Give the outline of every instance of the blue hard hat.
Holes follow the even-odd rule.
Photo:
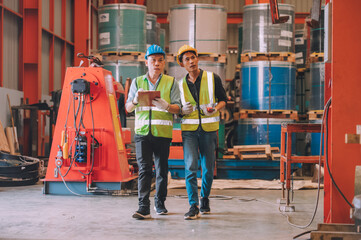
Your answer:
[[[147,61],[148,56],[155,54],[162,54],[165,58],[165,53],[161,47],[157,45],[154,44],[149,47],[148,48],[146,52],[145,58]]]

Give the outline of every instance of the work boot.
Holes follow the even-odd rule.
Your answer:
[[[166,208],[164,204],[164,202],[158,202],[160,203],[156,203],[154,207],[154,211],[155,210],[157,215],[166,215],[168,214],[168,210]]]
[[[201,197],[200,204],[200,212],[203,214],[210,214],[209,199],[210,198],[204,197],[202,199]]]
[[[138,220],[149,219],[151,218],[150,211],[149,207],[146,207],[143,206],[139,207],[138,211],[137,211],[131,216],[134,218]]]
[[[192,204],[189,210],[189,212],[188,212],[184,215],[184,219],[187,220],[192,220],[196,219],[200,217],[199,209],[197,205],[196,204]]]

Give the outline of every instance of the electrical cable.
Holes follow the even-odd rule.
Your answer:
[[[317,195],[314,209],[313,214],[308,224],[304,225],[299,225],[295,224],[290,221],[290,216],[282,212],[279,206],[279,210],[280,214],[286,217],[287,221],[288,224],[294,227],[302,229],[309,227],[312,223],[316,215],[318,207],[320,191],[321,175],[321,166],[322,150],[324,142],[322,141],[324,133],[323,133],[325,118],[325,112],[327,109],[330,99],[326,104],[323,111],[321,128],[320,145],[319,165],[320,166],[318,169],[318,180]]]
[[[314,230],[310,230],[306,231],[293,237],[293,239],[296,239],[304,235],[313,232],[311,231],[316,231]]]
[[[89,95],[90,104],[89,102],[90,106],[92,119],[92,130],[93,134],[91,148],[92,154],[91,152],[91,157],[92,161],[91,168],[88,173],[84,173],[79,170],[78,170],[81,174],[87,176],[85,175],[90,175],[92,173],[94,165],[94,139],[95,131],[94,122],[94,118],[93,113],[91,100]]]
[[[85,195],[84,195],[76,193],[70,189],[66,183],[66,181],[64,179],[65,175],[64,178],[60,171],[60,167],[58,166],[57,166],[59,174],[60,175],[65,186],[68,190],[68,191],[77,196],[87,196]]]
[[[326,144],[325,147],[325,159],[327,170],[334,186],[335,186],[337,190],[343,198],[348,205],[352,208],[354,208],[354,207],[347,199],[336,183],[332,174],[329,167],[328,158],[328,144]],[[327,109],[326,110],[326,137],[325,135],[326,143],[328,140],[328,113],[330,105],[331,104],[332,98],[330,98],[326,104]]]

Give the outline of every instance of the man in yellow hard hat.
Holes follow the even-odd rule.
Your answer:
[[[138,190],[139,209],[133,214],[133,218],[140,220],[150,218],[150,202],[149,198],[151,189],[153,158],[154,154],[154,163],[156,175],[156,192],[154,197],[156,214],[165,216],[168,212],[164,204],[167,194],[168,161],[170,144],[172,139],[173,121],[173,114],[179,114],[181,105],[178,86],[173,77],[163,74],[165,66],[165,53],[161,47],[157,45],[152,45],[147,50],[145,57],[148,70],[147,74],[136,78],[132,82],[125,107],[128,112],[135,111],[135,133],[136,157],[139,169]],[[155,90],[160,91],[161,98],[152,99],[152,106],[139,106],[138,93],[145,90]]]
[[[181,113],[182,117],[181,124],[185,166],[185,172],[186,186],[190,208],[188,212],[184,215],[185,220],[196,219],[200,216],[200,212],[204,214],[210,213],[209,197],[213,180],[213,174],[215,165],[216,155],[215,151],[217,146],[217,132],[219,128],[219,110],[226,106],[227,97],[220,78],[217,74],[199,69],[198,64],[198,54],[196,49],[188,45],[184,45],[179,50],[177,56],[177,62],[187,70],[188,74],[179,82],[180,94],[182,105]],[[201,161],[202,173],[202,180],[200,206],[199,205],[197,181],[198,159]]]

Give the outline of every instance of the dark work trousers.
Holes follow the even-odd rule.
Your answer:
[[[169,150],[170,146],[171,138],[155,137],[150,134],[146,136],[135,134],[136,152],[136,157],[139,169],[138,186],[139,207],[145,207],[150,208],[150,202],[149,198],[151,189],[152,174],[153,158],[154,153],[154,161],[156,176],[156,183],[155,206],[157,207],[159,203],[163,203],[166,199],[167,193],[167,186],[168,164]]]

